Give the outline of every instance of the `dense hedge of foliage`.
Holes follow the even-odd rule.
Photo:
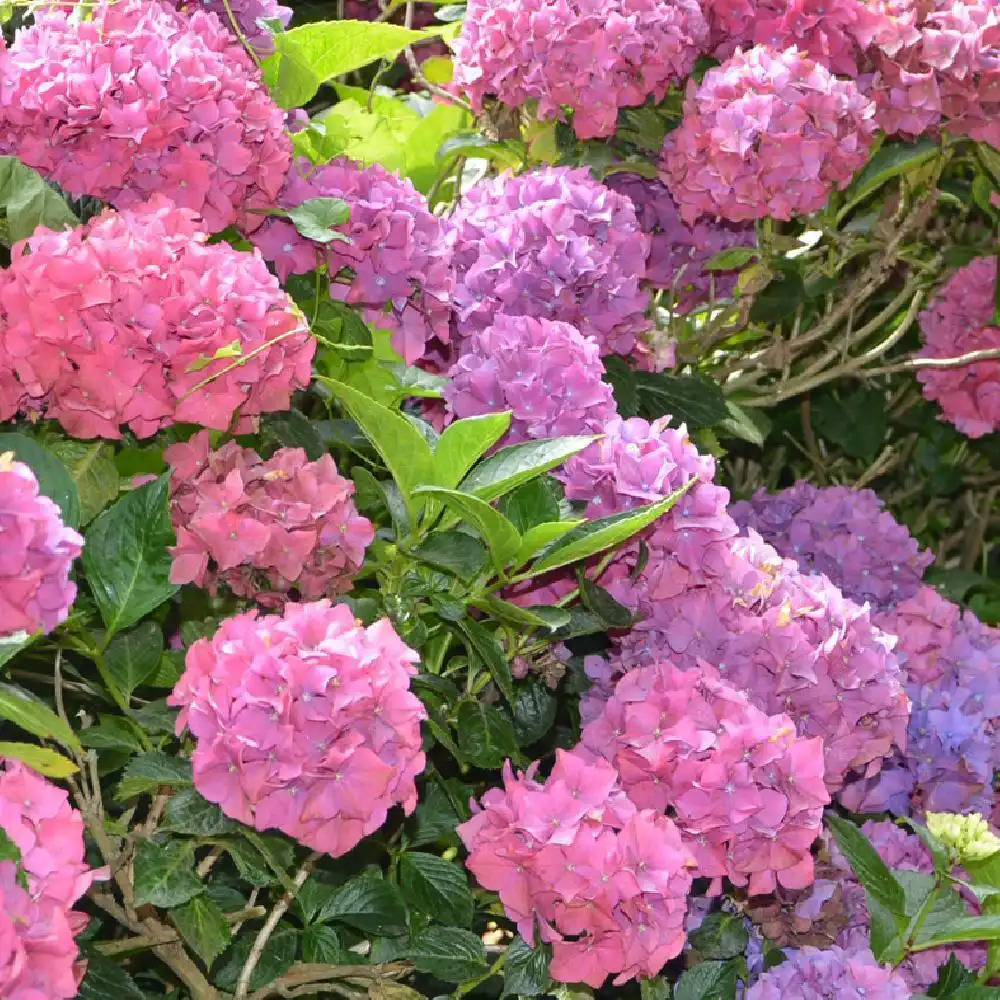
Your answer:
[[[1000,491],[1000,6],[992,0],[469,0],[468,5],[356,0],[282,8],[270,0],[35,0],[0,5],[0,924],[0,1000],[257,1000],[334,995],[349,1000],[634,996],[646,1000],[1000,1000],[1000,585],[994,548]]]

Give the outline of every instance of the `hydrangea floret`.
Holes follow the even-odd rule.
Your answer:
[[[928,830],[935,837],[953,851],[960,864],[983,861],[1000,851],[1000,838],[993,831],[986,820],[978,812],[968,815],[928,812],[925,817]]]
[[[266,605],[282,603],[292,593],[304,600],[333,597],[348,590],[375,535],[371,521],[359,515],[353,501],[354,483],[340,475],[329,453],[310,463],[303,449],[280,448],[265,462],[256,452],[233,441],[212,452],[208,432],[201,432],[188,442],[171,446],[163,455],[171,470],[171,515],[177,537],[170,577],[174,584],[194,583],[213,592],[221,581],[236,594]]]
[[[276,829],[313,849],[338,857],[383,825],[390,808],[399,803],[409,815],[418,803],[414,779],[424,768],[420,726],[427,712],[409,687],[419,655],[404,644],[386,618],[363,627],[345,606],[323,601],[286,605],[282,614],[260,616],[254,611],[226,619],[212,637],[198,640],[187,652],[184,672],[167,702],[181,709],[177,722],[177,734],[190,730],[196,744],[192,760],[195,788],[228,816],[261,830]]]

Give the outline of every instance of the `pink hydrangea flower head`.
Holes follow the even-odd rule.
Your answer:
[[[88,917],[82,912],[71,908],[101,874],[88,868],[85,862],[84,823],[79,813],[70,806],[67,793],[18,761],[5,761],[0,770],[0,829],[19,850],[20,862],[0,861],[0,995],[13,1000],[65,1000],[76,995],[81,971],[74,935],[85,929]],[[26,881],[26,887],[19,882],[19,867]]]
[[[259,73],[242,46],[214,14],[198,10],[187,16],[161,0],[101,0],[85,21],[82,4],[70,11],[49,11],[32,26],[20,29],[5,57],[0,82],[0,122],[18,157],[74,196],[92,195],[120,208],[132,207],[158,192],[201,215],[209,231],[217,232],[235,223],[250,231],[264,219],[255,210],[273,207],[291,160],[291,143],[284,129],[284,115],[267,93]]]
[[[511,427],[503,443],[512,444],[526,440],[602,432],[605,423],[617,416],[611,386],[602,379],[604,372],[597,343],[563,322],[500,314],[492,325],[468,338],[463,353],[450,372],[445,397],[449,415],[460,418],[511,410]]]
[[[847,950],[836,945],[824,950],[809,946],[799,949],[786,961],[768,970],[746,993],[746,1000],[787,1000],[793,996],[796,1000],[856,1000],[859,996],[872,1000],[910,1000],[913,994],[901,974],[889,967],[879,965],[867,947]]]
[[[289,220],[270,218],[251,238],[267,259],[274,262],[280,277],[310,272],[322,263],[329,269],[331,295],[359,309],[370,324],[394,332],[393,346],[409,363],[418,359],[433,336],[448,340],[450,304],[454,281],[446,238],[448,225],[431,212],[425,198],[406,180],[376,164],[368,167],[340,157],[318,168],[297,159],[278,198],[278,206],[288,211],[315,197],[336,197],[348,203],[350,219],[336,229],[348,239],[319,244],[301,236]]]
[[[386,618],[366,628],[356,621],[347,607],[323,601],[286,605],[282,614],[259,617],[256,611],[226,619],[212,638],[199,639],[187,652],[185,671],[167,702],[181,708],[176,732],[190,731],[196,741],[193,763],[195,788],[228,816],[261,830],[276,829],[317,851],[340,857],[384,824],[389,809],[399,803],[409,815],[418,803],[414,779],[424,768],[420,726],[427,713],[409,687],[419,656],[402,642]]]
[[[646,267],[646,280],[650,286],[671,292],[670,309],[684,314],[731,296],[736,284],[736,271],[707,271],[704,266],[713,257],[726,249],[755,246],[756,239],[752,225],[733,225],[705,220],[689,225],[681,218],[676,204],[667,189],[661,182],[644,178],[637,174],[619,172],[608,177],[605,183],[614,190],[628,197],[635,205],[640,225],[650,237],[650,247]]]
[[[649,96],[662,101],[668,87],[686,78],[708,43],[708,27],[699,4],[691,0],[550,0],[473,0],[455,47],[454,85],[468,94],[475,110],[481,111],[488,96],[511,108],[536,100],[539,119],[564,119],[564,108],[573,111],[572,123],[578,137],[586,139],[608,137],[614,133],[619,109],[643,104]]]
[[[889,868],[931,876],[934,871],[933,859],[920,838],[890,821],[870,822],[863,825],[863,831]],[[968,968],[979,969],[986,964],[986,947],[978,942],[940,947],[909,955],[898,967],[897,972],[907,986],[915,992],[922,993],[937,980],[939,966],[947,962],[952,954]],[[870,917],[865,890],[857,880],[848,862],[836,845],[831,844],[831,862],[839,874],[838,883],[846,910],[846,922],[838,934],[837,943],[850,950],[866,947],[870,933]],[[981,912],[973,898],[965,901],[971,915]],[[967,879],[967,873],[957,868],[953,874],[958,878]]]
[[[50,631],[65,619],[76,596],[76,585],[70,578],[72,563],[82,552],[83,540],[78,533],[64,524],[59,509],[53,501],[39,492],[39,484],[32,470],[7,453],[0,455],[0,636],[8,636],[20,632]]]
[[[579,752],[556,751],[556,763],[546,781],[536,779],[537,764],[518,776],[505,766],[503,787],[487,790],[471,819],[457,828],[469,854],[466,864],[482,887],[497,892],[506,912],[526,941],[533,944],[536,934],[554,950],[549,972],[555,980],[599,987],[613,974],[616,986],[634,978],[655,975],[684,948],[686,914],[694,861],[674,822],[652,809],[637,810],[618,785],[616,771],[603,760],[589,760]]]
[[[994,774],[1000,767],[996,735],[1000,730],[1000,630],[985,625],[970,611],[963,611],[931,587],[923,585],[914,596],[875,618],[881,629],[899,637],[896,650],[903,667],[906,689],[912,703],[906,748],[895,753],[889,764],[880,774],[847,787],[842,797],[847,806],[861,812],[891,811],[902,816],[930,811],[989,814],[992,806]]]
[[[983,257],[973,261],[956,271],[937,293],[919,317],[925,344],[917,356],[928,358],[951,358],[974,351],[1000,348],[1000,326],[993,324],[996,263],[995,257]],[[967,436],[975,439],[1000,428],[1000,361],[992,360],[947,369],[935,368],[920,369],[917,374],[924,397],[935,402],[941,407],[941,417]]]
[[[840,486],[818,487],[801,480],[793,486],[773,495],[759,489],[751,500],[734,504],[729,511],[742,529],[753,528],[783,557],[795,560],[804,571],[822,573],[850,599],[860,604],[867,602],[880,611],[916,594],[924,572],[933,560],[933,553],[922,549],[906,528],[895,520],[872,490]]]
[[[655,549],[637,581],[624,579],[608,585],[611,593],[642,618],[632,630],[617,639],[618,652],[612,661],[611,678],[642,664],[668,660],[682,669],[697,669],[701,660],[712,664],[729,684],[747,694],[751,702],[768,714],[788,714],[803,738],[821,737],[824,745],[826,783],[830,793],[838,792],[851,771],[872,777],[895,748],[905,746],[909,702],[903,689],[900,665],[892,650],[896,640],[874,627],[868,610],[847,600],[824,576],[801,574],[795,563],[782,559],[754,533],[730,541],[728,559],[698,579],[697,574],[683,573],[684,589],[674,587],[676,564],[658,557]],[[591,698],[601,698],[606,689],[607,680],[597,685]]]
[[[811,847],[821,831],[823,807],[831,800],[824,783],[822,742],[818,739],[798,739],[788,716],[769,716],[752,705],[745,695],[725,683],[709,664],[688,672],[662,661],[628,672],[619,682],[600,715],[588,723],[582,733],[582,746],[613,764],[626,794],[638,807],[670,812],[694,852],[699,876],[714,879],[717,891],[723,877],[757,895],[771,892],[779,885],[801,889],[813,880]]]
[[[292,9],[281,5],[275,0],[172,0],[180,10],[190,13],[200,10],[206,10],[216,14],[224,26],[245,40],[259,55],[270,55],[274,50],[273,36],[260,22],[277,20],[286,27],[292,16]]]
[[[834,77],[829,70],[793,48],[779,50],[759,45],[746,52],[739,52],[706,74],[700,86],[690,81],[681,125],[666,137],[661,162],[661,177],[678,205],[682,219],[692,225],[702,214],[738,223],[770,216],[784,221],[822,209],[833,190],[845,188],[868,157],[875,131],[874,106],[853,81]]]
[[[340,475],[330,454],[310,463],[302,449],[281,448],[266,462],[255,452],[232,441],[212,453],[208,432],[201,432],[186,443],[170,446],[163,455],[171,468],[171,516],[178,539],[172,551],[171,582],[192,583],[214,590],[221,581],[235,593],[267,605],[283,604],[291,592],[304,601],[336,596],[350,589],[352,579],[361,567],[366,549],[375,538],[372,522],[359,515],[352,499],[354,484]]]
[[[6,281],[0,283],[0,324],[5,329],[0,351],[0,419],[8,419],[18,411],[43,412],[75,437],[120,438],[122,425],[146,438],[175,422],[189,422],[224,431],[236,420],[239,433],[251,430],[258,414],[288,409],[292,392],[309,384],[314,345],[303,316],[258,255],[240,252],[223,242],[209,245],[193,213],[157,196],[133,210],[107,211],[77,229],[56,233],[42,229],[14,247]]]
[[[636,346],[636,336],[650,328],[646,315],[650,295],[642,286],[650,238],[643,233],[631,201],[594,180],[588,170],[550,167],[516,175],[506,174],[480,182],[468,191],[454,214],[451,235],[456,281],[454,300],[458,337],[467,337],[493,324],[498,313],[567,322],[598,342],[601,354],[630,354]]]

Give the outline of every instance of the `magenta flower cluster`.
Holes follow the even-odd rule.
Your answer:
[[[1000,327],[994,324],[996,276],[996,258],[982,257],[961,268],[941,287],[919,317],[925,343],[918,357],[939,359],[956,357],[975,351],[1000,348]],[[979,438],[1000,428],[1000,360],[987,360],[951,368],[924,368],[916,373],[924,396],[940,405],[943,418],[968,437]]]
[[[783,220],[821,210],[834,190],[845,188],[867,158],[876,128],[873,103],[863,95],[854,81],[835,78],[827,68],[792,48],[781,50],[760,46],[737,54],[706,74],[700,86],[689,85],[681,125],[666,137],[661,164],[661,176],[678,205],[681,217],[691,225],[701,214],[738,222],[768,217]]]
[[[211,233],[236,223],[249,231],[263,220],[254,210],[272,208],[288,170],[292,151],[281,109],[272,101],[246,51],[215,15],[197,10],[188,17],[161,0],[100,0],[85,21],[82,5],[69,12],[50,10],[32,26],[20,30],[0,65],[0,130],[18,157],[76,197],[90,195],[126,209],[157,193],[199,213]]]
[[[531,439],[600,432],[616,412],[611,386],[602,379],[604,371],[596,342],[565,323],[534,318],[498,315],[494,324],[472,335],[463,345],[464,352],[449,373],[450,381],[444,392],[449,415],[460,418],[511,410],[511,426],[503,442],[507,445]]]
[[[598,716],[584,727],[581,744],[595,755],[611,761],[620,776],[621,786],[637,807],[671,814],[695,857],[697,876],[714,879],[714,892],[720,891],[722,877],[756,895],[770,893],[778,885],[800,889],[813,881],[814,865],[810,849],[821,831],[823,807],[830,801],[824,782],[822,741],[798,738],[788,716],[767,715],[752,705],[745,695],[726,684],[710,666],[687,672],[662,661],[626,673]]]
[[[353,503],[354,483],[340,475],[330,454],[310,463],[302,449],[282,448],[264,462],[257,453],[232,441],[213,453],[208,432],[201,432],[188,442],[171,446],[163,455],[171,468],[171,515],[177,537],[170,577],[174,584],[194,583],[213,592],[221,581],[236,594],[266,605],[280,604],[292,593],[304,600],[333,597],[349,590],[375,534],[371,521],[359,515]]]
[[[922,550],[906,528],[896,521],[873,491],[840,486],[816,487],[803,480],[793,486],[773,495],[759,489],[751,500],[734,504],[729,511],[742,529],[753,528],[783,557],[795,560],[803,571],[822,573],[850,599],[858,603],[869,603],[877,610],[884,610],[915,595],[924,572],[934,559],[931,551]]]
[[[40,493],[38,481],[30,468],[7,454],[0,455],[0,638],[21,632],[50,631],[66,618],[76,595],[76,585],[70,578],[72,563],[82,552],[83,540],[78,533],[64,524],[59,509],[50,498]]]
[[[435,336],[447,341],[453,283],[445,223],[431,212],[424,197],[408,181],[377,165],[365,167],[340,157],[319,168],[297,159],[276,204],[287,212],[314,198],[340,198],[349,206],[350,218],[336,229],[343,238],[319,243],[301,236],[291,222],[272,217],[251,238],[267,259],[274,262],[280,277],[310,272],[323,263],[330,277],[330,295],[357,308],[374,327],[394,331],[393,348],[411,363],[422,355],[426,343]]]
[[[87,914],[71,909],[101,873],[89,869],[85,861],[84,824],[80,814],[69,805],[67,793],[17,761],[5,761],[0,772],[0,829],[19,850],[20,861],[0,860],[0,995],[9,1000],[67,1000],[76,995],[86,965],[78,960],[78,948],[74,938],[87,926]]]
[[[879,965],[866,945],[857,949],[845,949],[835,945],[825,949],[808,946],[798,950],[783,963],[766,971],[749,989],[745,995],[747,1000],[854,1000],[862,996],[870,1000],[910,1000],[913,994],[902,975],[892,968]]]
[[[456,41],[454,82],[470,96],[475,111],[482,110],[487,98],[496,98],[510,108],[536,101],[539,119],[563,119],[565,109],[571,110],[574,130],[581,139],[600,138],[614,134],[619,109],[643,104],[649,96],[662,101],[668,87],[686,78],[707,46],[708,27],[699,4],[691,0],[479,0],[471,0],[462,33]]]
[[[669,307],[673,312],[684,314],[731,296],[736,285],[736,270],[710,271],[704,267],[712,258],[724,250],[755,246],[756,238],[752,225],[734,225],[703,219],[690,225],[682,219],[676,204],[667,188],[660,182],[627,172],[617,172],[608,177],[605,183],[614,190],[628,197],[635,206],[641,227],[650,237],[650,247],[646,265],[646,281],[652,287],[670,292]]]
[[[199,639],[187,652],[185,671],[167,702],[181,709],[176,732],[190,731],[196,742],[193,761],[195,787],[208,800],[218,804],[226,815],[260,830],[277,829],[313,849],[337,857],[384,824],[389,809],[398,803],[410,814],[418,803],[414,779],[424,768],[420,724],[427,714],[418,698],[408,690],[419,656],[402,642],[386,618],[366,628],[356,621],[348,608],[323,601],[286,605],[282,614],[259,617],[256,611],[228,618],[211,638]]]
[[[277,21],[286,27],[291,18],[293,9],[281,5],[275,0],[173,0],[174,5],[184,12],[192,13],[200,9],[214,13],[226,27],[262,55],[270,54],[274,50],[273,35],[261,23],[267,21]]]
[[[515,176],[506,174],[478,183],[468,191],[454,214],[451,235],[456,282],[453,302],[459,337],[467,337],[493,324],[498,313],[567,322],[598,342],[601,354],[630,354],[637,345],[637,337],[651,326],[645,316],[650,297],[642,286],[649,241],[640,226],[630,200],[593,180],[588,170],[550,167]]]
[[[620,788],[615,770],[603,760],[587,761],[576,752],[556,751],[556,763],[545,782],[535,779],[536,764],[526,774],[514,776],[508,763],[504,771],[504,787],[487,790],[472,818],[457,828],[469,854],[466,864],[483,887],[498,892],[505,911],[526,941],[533,944],[536,935],[553,947],[549,972],[555,980],[601,987],[609,975],[617,986],[633,978],[656,975],[667,961],[681,953],[685,940],[685,918],[694,862],[675,824],[656,809],[637,810]]]
[[[911,598],[876,619],[882,629],[899,637],[897,649],[904,671],[905,686],[912,703],[907,742],[879,775],[844,789],[844,802],[859,812],[890,811],[900,815],[921,814],[926,811],[991,814],[994,774],[1000,767],[1000,752],[996,737],[1000,730],[1000,630],[985,625],[970,611],[964,611],[926,585]]]
[[[289,408],[292,392],[309,384],[314,345],[301,314],[258,256],[238,251],[225,243],[209,244],[194,214],[159,196],[133,210],[107,211],[74,230],[56,233],[43,229],[14,247],[11,267],[0,274],[0,420],[8,420],[19,412],[48,415],[74,437],[120,438],[123,425],[140,437],[148,437],[175,422],[190,422],[225,431],[236,418],[239,429],[249,429],[255,415]]]

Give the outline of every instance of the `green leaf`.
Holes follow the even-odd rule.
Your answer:
[[[158,789],[162,786],[182,788],[191,786],[193,782],[190,761],[158,751],[151,751],[134,758],[126,767],[115,797],[120,801],[124,801],[137,795]]]
[[[479,540],[471,535],[461,531],[438,531],[429,535],[417,546],[410,551],[413,556],[433,566],[451,573],[463,580],[468,581],[474,578],[482,571],[487,559],[487,551]]]
[[[224,815],[218,805],[208,801],[195,788],[183,788],[171,796],[166,808],[163,821],[160,826],[162,831],[202,837],[218,836],[234,832],[238,829],[238,825]]]
[[[411,821],[413,830],[409,843],[412,848],[446,841],[455,842],[455,828],[469,816],[465,805],[472,790],[457,780],[437,778],[425,786],[424,793]]]
[[[40,175],[16,158],[9,156],[0,156],[0,206],[7,216],[7,229],[10,240],[14,242],[27,238],[41,225],[57,230],[76,227],[79,221],[56,189],[47,184]]]
[[[24,631],[0,638],[0,666],[4,665],[20,652],[31,644],[34,638]]]
[[[467,647],[487,668],[497,687],[509,704],[514,701],[513,680],[505,651],[492,632],[483,625],[470,618],[465,618],[457,624],[466,639]]]
[[[501,514],[484,501],[467,493],[434,486],[419,486],[414,491],[415,495],[435,498],[462,516],[470,525],[474,527],[488,546],[494,565],[501,572],[521,546],[521,537],[512,524]]]
[[[521,937],[517,937],[507,949],[504,966],[504,980],[503,995],[530,997],[543,995],[548,992],[551,981],[548,970],[551,953],[550,947],[540,943],[533,949]]]
[[[1000,940],[1000,915],[981,915],[975,916],[958,917],[938,927],[929,935],[920,934],[917,950],[924,950],[946,944],[968,942]]]
[[[432,481],[434,474],[434,458],[430,447],[421,433],[402,415],[391,410],[351,387],[335,381],[320,377],[320,381],[329,387],[338,398],[381,456],[403,495],[411,520],[415,521],[417,509],[411,498],[417,488]]]
[[[155,622],[145,621],[127,633],[119,633],[109,644],[105,653],[105,662],[115,682],[127,698],[158,669],[163,650],[163,636],[160,628]]]
[[[715,960],[725,960],[744,954],[748,945],[749,937],[743,918],[737,915],[721,911],[708,914],[696,931],[689,935],[691,945],[702,959]]]
[[[20,743],[0,742],[0,757],[19,760],[46,777],[60,779],[75,773],[80,769],[75,763],[53,750],[32,744]]]
[[[341,964],[343,960],[343,951],[339,937],[335,929],[321,924],[312,924],[304,930],[302,942],[302,956],[304,962],[329,965]]]
[[[86,955],[87,963],[86,973],[77,995],[78,1000],[147,1000],[146,995],[127,972],[115,962],[96,951],[88,951]]]
[[[875,900],[897,919],[906,917],[906,901],[903,888],[886,865],[870,842],[856,825],[832,813],[827,813],[826,822],[859,881]]]
[[[771,262],[776,269],[767,285],[755,295],[749,317],[752,322],[767,325],[776,325],[796,311],[806,300],[806,288],[796,260],[780,261]],[[743,276],[747,276],[763,265],[756,265],[743,272]]]
[[[519,746],[527,747],[538,741],[550,731],[555,722],[558,705],[556,697],[540,677],[529,677],[517,686],[512,712],[515,735]]]
[[[194,844],[177,841],[170,841],[160,846],[149,840],[138,840],[134,856],[134,885],[136,906],[151,904],[158,907],[174,907],[186,902],[203,890],[203,882],[194,870]]]
[[[171,597],[179,588],[168,580],[172,561],[167,549],[175,541],[168,511],[169,477],[165,475],[126,495],[96,519],[87,532],[83,561],[89,585],[110,635],[134,624]]]
[[[273,873],[258,851],[249,843],[242,839],[231,839],[227,838],[221,845],[231,858],[239,873],[240,877],[254,886],[261,887],[269,886],[276,881]]]
[[[562,494],[560,485],[550,476],[543,476],[530,481],[501,498],[499,502],[499,509],[515,526],[522,533],[540,524],[560,521],[560,501]]]
[[[453,136],[441,144],[437,152],[437,161],[442,161],[451,156],[459,156],[490,160],[503,167],[518,167],[523,164],[527,155],[526,144],[518,140],[493,141],[480,132],[464,132]]]
[[[634,616],[628,609],[612,597],[609,592],[595,584],[581,572],[578,571],[582,599],[585,606],[595,614],[611,628],[618,629],[629,628],[634,622]]]
[[[417,969],[447,982],[460,983],[480,976],[488,970],[484,942],[473,932],[459,928],[433,926],[414,937],[410,950],[410,958]]]
[[[459,748],[465,756],[479,767],[493,769],[500,768],[507,759],[517,757],[518,751],[517,740],[511,723],[496,707],[476,701],[463,701],[459,707],[457,716],[458,724],[457,728]]]
[[[569,620],[569,613],[566,611],[564,621],[559,621],[559,609],[549,606],[543,606],[539,609],[533,608],[524,608],[518,605],[492,597],[469,599],[469,604],[477,609],[485,612],[491,617],[506,624],[534,629],[543,628],[553,631]],[[556,621],[551,616],[551,612],[556,612]]]
[[[50,450],[31,438],[19,433],[0,433],[0,455],[12,451],[17,460],[28,466],[35,473],[39,487],[39,492],[53,500],[59,508],[65,524],[76,529],[81,521],[81,504],[76,486],[64,463]]]
[[[206,895],[198,895],[179,907],[170,911],[171,919],[184,940],[208,968],[232,941],[231,929],[220,906]]]
[[[273,983],[289,970],[294,962],[298,943],[298,932],[290,926],[277,931],[268,939],[259,961],[250,978],[250,990],[255,991]],[[233,991],[246,964],[256,937],[253,933],[244,932],[235,941],[225,955],[225,959],[215,975],[215,982],[222,990]]]
[[[298,410],[266,414],[261,417],[260,435],[264,440],[282,447],[302,448],[310,461],[318,461],[326,452],[326,448],[316,428],[316,424]]]
[[[739,969],[736,963],[728,961],[705,961],[686,970],[680,977],[675,986],[674,993],[674,1000],[728,1000],[734,995]]]
[[[373,874],[365,873],[354,878],[344,884],[324,906],[319,917],[319,921],[334,920],[347,924],[369,934],[387,935],[406,932],[406,908],[396,888],[381,878]]]
[[[561,538],[575,528],[587,522],[583,519],[573,520],[546,522],[527,529],[522,538],[522,543],[514,558],[512,565],[513,569],[518,570],[531,558],[544,548]]]
[[[324,244],[336,241],[349,241],[349,238],[335,228],[342,225],[348,221],[350,213],[348,204],[341,199],[330,197],[315,197],[306,200],[297,206],[287,210],[287,216],[301,235],[317,243]]]
[[[607,517],[588,521],[570,531],[545,552],[531,567],[531,573],[535,575],[588,558],[595,554],[618,545],[639,532],[670,510],[688,488],[691,483],[659,502]]]
[[[400,877],[403,894],[409,904],[442,924],[467,927],[472,923],[474,903],[465,872],[458,864],[430,854],[409,852],[403,855],[400,864]]]
[[[80,525],[87,525],[109,504],[117,498],[119,491],[119,477],[114,458],[114,449],[105,441],[86,442],[69,439],[58,439],[50,442],[47,447],[63,464],[68,471],[76,487],[80,505]]]
[[[862,387],[841,397],[830,394],[824,395],[814,402],[812,409],[814,427],[818,434],[840,446],[851,457],[870,461],[874,459],[882,447],[887,433],[888,419],[885,395],[878,391]]]
[[[24,689],[10,684],[0,684],[0,717],[39,738],[55,740],[65,747],[78,753],[82,753],[82,746],[73,730],[46,705]]]
[[[520,443],[500,450],[477,466],[461,485],[462,492],[471,493],[485,501],[491,501],[562,464],[574,455],[582,451],[597,438],[590,436],[576,436]]]
[[[137,727],[126,719],[113,715],[106,715],[101,717],[99,724],[84,729],[79,734],[81,742],[84,746],[99,749],[121,750],[131,753],[142,749]]]
[[[872,157],[847,191],[844,208],[839,212],[839,218],[843,218],[859,203],[892,178],[926,162],[938,153],[941,145],[936,141],[923,137],[914,142],[893,141],[885,143]]]
[[[378,59],[393,59],[407,46],[434,36],[435,32],[412,30],[392,23],[346,20],[313,22],[274,36],[275,51],[261,62],[264,79],[276,102],[285,109],[301,106],[309,102],[323,82],[359,69]]]
[[[725,398],[718,383],[706,376],[659,373],[635,372],[640,414],[652,420],[667,415],[671,416],[673,425],[686,424],[689,430],[707,427],[726,418],[728,414]]]
[[[472,467],[509,429],[511,417],[510,412],[486,414],[455,421],[446,428],[438,443],[434,458],[437,485],[451,490],[458,485]]]
[[[759,256],[759,252],[756,248],[748,247],[734,247],[719,252],[712,256],[703,266],[706,271],[727,271],[741,268]]]

